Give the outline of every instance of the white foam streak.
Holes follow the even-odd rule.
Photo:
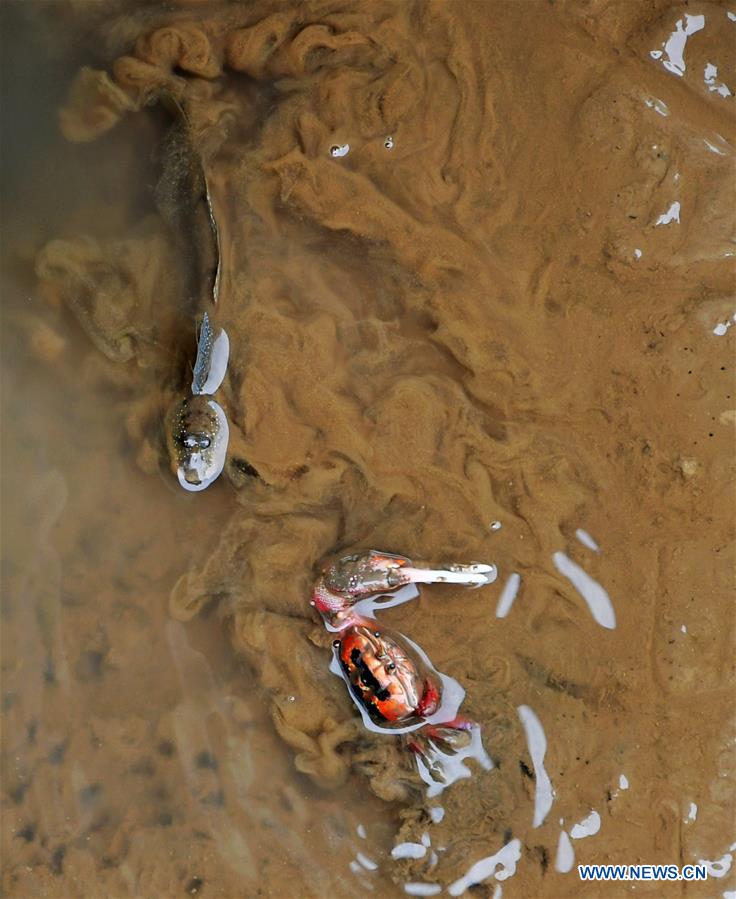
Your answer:
[[[667,40],[662,46],[666,58],[662,58],[663,54],[660,50],[651,51],[650,55],[655,59],[662,59],[662,64],[667,70],[680,77],[684,75],[686,68],[684,56],[687,40],[691,36],[704,28],[706,18],[702,15],[695,15],[685,14],[684,19],[679,19],[676,24],[675,29]]]
[[[731,96],[732,93],[725,83],[716,83],[716,79],[718,72],[717,66],[711,63],[707,63],[704,70],[704,82],[710,92],[715,92],[724,97]]]
[[[437,884],[430,884],[418,882],[409,882],[404,885],[404,890],[408,895],[424,897],[433,896],[437,895],[442,892],[442,887]]]
[[[565,831],[561,830],[559,837],[555,862],[555,870],[561,873],[567,873],[572,869],[575,859],[575,852],[569,837]]]
[[[714,153],[721,156],[726,156],[730,148],[729,144],[725,140],[720,134],[716,134],[714,133],[711,140],[704,138],[704,143],[709,150]]]
[[[667,117],[669,114],[669,110],[666,104],[662,100],[655,98],[651,99],[645,99],[645,105],[650,108],[654,109],[660,116]]]
[[[709,877],[720,878],[725,877],[731,869],[733,857],[731,853],[725,853],[720,859],[714,860],[699,859],[696,864],[703,865],[707,868]]]
[[[533,820],[533,827],[539,827],[544,821],[553,803],[554,793],[550,779],[544,767],[544,759],[547,747],[547,741],[543,727],[535,712],[527,705],[518,706],[517,711],[525,732],[527,742],[535,773],[535,804]]]
[[[582,839],[596,834],[600,830],[601,820],[599,813],[594,810],[580,822],[574,825],[570,832],[571,839]]]
[[[357,852],[356,859],[366,870],[372,871],[377,869],[378,867],[377,863],[365,855],[361,852]]]
[[[726,322],[722,322],[717,324],[713,329],[713,333],[717,336],[724,336],[733,325],[736,324],[736,314],[735,312],[731,319],[726,320]]]
[[[680,223],[680,215],[681,205],[679,201],[674,201],[666,212],[660,215],[655,223],[655,226],[667,225],[673,222]]]
[[[448,893],[452,896],[460,896],[471,886],[482,882],[495,874],[496,879],[502,881],[514,875],[516,871],[516,865],[521,856],[521,840],[513,839],[493,855],[476,862],[465,875],[457,880],[448,887]],[[501,870],[495,871],[500,866]]]
[[[576,529],[575,535],[580,542],[588,548],[595,552],[600,552],[600,547],[588,532],[582,529]]]
[[[404,842],[393,847],[391,854],[392,858],[397,859],[419,859],[424,857],[427,851],[427,847],[420,843]]]
[[[611,629],[616,628],[616,616],[611,600],[604,588],[566,555],[561,552],[556,552],[553,556],[553,561],[558,571],[568,579],[587,604],[594,620],[604,628]]]
[[[504,618],[509,612],[517,595],[521,580],[521,576],[515,572],[510,575],[505,584],[500,595],[496,610],[496,618]]]

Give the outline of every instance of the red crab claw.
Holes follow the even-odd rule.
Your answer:
[[[323,574],[325,585],[333,592],[356,599],[393,590],[409,582],[404,573],[406,566],[412,563],[405,557],[372,550],[362,554],[347,556],[326,568]]]
[[[415,567],[407,557],[372,550],[362,554],[347,556],[326,567],[315,585],[311,602],[330,624],[341,626],[349,624],[349,610],[356,602],[366,597],[389,593],[411,583],[451,583],[474,587],[482,586],[493,582],[498,574],[495,565],[482,563],[450,564],[443,568]]]
[[[352,623],[349,613],[350,608],[362,598],[388,593],[410,582],[403,574],[403,569],[411,561],[405,557],[371,551],[363,554],[347,556],[331,564],[326,565],[313,590],[311,602],[330,624],[342,627]]]

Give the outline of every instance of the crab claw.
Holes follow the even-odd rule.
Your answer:
[[[407,557],[372,550],[361,554],[347,556],[325,567],[313,590],[311,604],[316,607],[330,625],[347,626],[351,621],[349,611],[358,601],[367,597],[391,593],[408,584],[449,583],[477,587],[492,583],[497,577],[496,565],[483,563],[449,564],[443,568],[415,567]]]
[[[346,556],[334,563],[325,566],[313,589],[311,602],[329,623],[336,624],[346,619],[349,609],[361,599],[370,596],[388,593],[409,582],[402,576],[402,569],[410,560],[404,557],[369,551],[365,554]]]
[[[409,578],[404,575],[405,568],[411,561],[405,557],[371,550],[363,554],[344,557],[326,569],[323,577],[326,585],[331,591],[355,598],[359,598],[393,590],[409,582]]]

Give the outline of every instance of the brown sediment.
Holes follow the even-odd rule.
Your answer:
[[[83,68],[60,117],[67,138],[107,142],[170,94],[186,108],[220,227],[223,264],[217,320],[230,335],[231,359],[225,394],[239,456],[260,475],[189,498],[160,476],[160,422],[193,347],[193,291],[164,209],[139,224],[65,236],[46,245],[36,260],[49,311],[13,309],[12,323],[37,360],[17,363],[17,378],[56,379],[45,421],[56,457],[23,458],[11,500],[20,510],[31,479],[38,483],[11,543],[4,631],[6,895],[237,895],[260,888],[274,896],[301,895],[402,895],[406,880],[449,886],[511,839],[522,841],[517,872],[503,884],[504,896],[578,896],[577,875],[555,872],[556,841],[595,808],[603,819],[598,835],[574,842],[578,861],[685,863],[724,856],[733,812],[733,507],[734,328],[717,337],[712,329],[733,314],[734,100],[706,90],[702,67],[717,62],[719,80],[736,87],[729,18],[719,4],[640,3],[315,3],[155,7],[110,20],[118,42],[105,72]],[[463,711],[479,722],[494,769],[475,768],[436,799],[446,814],[434,824],[413,761],[397,740],[365,732],[340,680],[328,673],[329,639],[307,605],[316,564],[327,555],[373,547],[437,561],[481,559],[499,564],[499,584],[477,591],[426,587],[420,600],[381,614],[467,689]],[[555,790],[553,808],[540,828],[531,826],[537,777],[517,710],[531,707],[547,733],[545,765]],[[617,627],[602,628],[552,557],[561,551],[601,584],[614,605]],[[685,77],[673,76],[651,57],[685,14],[705,16],[706,27],[688,39]],[[390,858],[390,834],[416,843],[428,832],[435,855],[397,861]],[[10,445],[15,457],[39,432],[15,391],[9,406],[23,423]],[[511,572],[522,575],[519,592],[507,617],[495,618],[498,595]],[[357,850],[376,857],[378,871],[349,872]],[[344,829],[361,823],[376,841],[362,842]],[[600,553],[576,539],[579,527],[596,537]],[[681,221],[655,224],[676,200]],[[84,344],[65,305],[93,342]]]

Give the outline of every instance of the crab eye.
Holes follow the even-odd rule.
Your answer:
[[[332,644],[333,647],[335,648],[339,648],[340,646],[340,640],[334,640]]]
[[[381,635],[379,631],[375,631],[374,634],[374,635],[376,638],[380,638]]]

